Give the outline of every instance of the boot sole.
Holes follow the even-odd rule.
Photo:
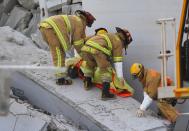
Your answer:
[[[111,98],[102,98],[100,99],[104,101],[111,100],[115,100],[117,98],[115,97]]]

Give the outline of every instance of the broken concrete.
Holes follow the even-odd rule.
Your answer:
[[[0,27],[0,39],[1,43],[0,54],[0,60],[2,63],[0,64],[9,64],[10,62],[15,64],[24,65],[43,64],[48,64],[45,62],[51,62],[48,60],[51,60],[50,53],[46,51],[39,49],[38,49],[32,41],[32,40],[28,38],[22,34],[14,30],[7,26],[8,27]],[[12,48],[14,48],[14,50],[9,50]]]
[[[17,0],[1,0],[0,3],[0,18],[1,18],[3,13],[7,13],[6,14],[10,13],[10,12],[13,8],[14,6],[18,4]]]
[[[0,19],[0,26],[4,26],[9,16],[8,14],[4,13],[3,13],[1,18]]]
[[[39,4],[39,0],[18,0],[19,4],[23,6],[25,8],[30,10],[36,8]]]
[[[31,34],[36,32],[38,28],[38,25],[40,21],[40,9],[39,8],[36,10],[31,10],[32,16],[32,17],[29,23],[28,28],[27,28],[23,31],[23,35],[24,34],[29,37],[31,37]]]
[[[28,25],[31,18],[31,13],[25,9],[21,7],[15,6],[12,11],[11,10],[10,16],[5,24],[5,26],[10,26],[12,28],[18,30],[16,31],[20,31],[22,32]]]
[[[70,130],[68,131],[73,131],[77,130],[79,131],[79,129],[68,121],[67,121],[63,115],[60,116],[48,115],[44,113],[43,114],[43,110],[34,108],[33,106],[28,103],[23,101],[16,98],[11,98],[10,105],[9,113],[8,116],[2,117],[0,117],[0,130],[3,131],[13,131],[11,130],[20,131],[45,131],[50,130],[65,131]]]

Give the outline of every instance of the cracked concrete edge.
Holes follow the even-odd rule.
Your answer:
[[[35,83],[41,86],[42,88],[58,98],[59,99],[68,104],[71,108],[75,110],[80,114],[80,118],[78,119],[81,119],[81,116],[85,118],[84,119],[88,118],[91,121],[97,126],[101,129],[105,131],[111,131],[108,127],[102,124],[96,120],[91,116],[84,110],[72,101],[64,96],[62,95],[61,95],[54,90],[52,90],[52,88],[50,86],[42,81],[41,81],[38,79],[37,79],[30,74],[31,73],[23,72],[17,72],[20,73],[22,75],[26,77]],[[46,87],[50,87],[51,88],[46,89],[48,88],[44,88]],[[85,124],[84,126],[86,126]]]

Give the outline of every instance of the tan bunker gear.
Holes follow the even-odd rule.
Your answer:
[[[126,30],[125,30],[120,33],[112,33],[98,34],[95,36],[86,41],[85,45],[81,48],[82,53],[82,57],[85,62],[86,60],[86,65],[84,70],[83,71],[84,75],[86,79],[84,81],[84,88],[88,90],[89,86],[85,85],[85,81],[91,81],[91,77],[92,79],[95,71],[98,66],[99,69],[100,77],[102,81],[103,88],[102,89],[102,99],[104,100],[114,98],[114,95],[109,93],[110,83],[112,80],[112,62],[114,63],[117,76],[122,79],[123,79],[122,63],[123,59],[122,52],[123,49],[125,44],[129,44],[132,40],[130,33]],[[125,42],[127,40],[128,40],[126,37],[130,37],[129,38],[129,41]],[[119,29],[123,30],[120,28],[119,28]],[[124,35],[121,34],[124,33]],[[122,36],[124,37],[119,37]]]
[[[91,17],[92,16],[90,13],[83,11],[78,10],[77,13],[77,15],[60,15],[52,16],[46,19],[40,23],[40,30],[44,39],[48,44],[49,45],[53,60],[54,65],[58,67],[64,67],[65,65],[65,53],[70,50],[72,45],[77,52],[78,53],[80,53],[80,50],[84,43],[85,35],[85,29],[88,22],[87,16],[90,16],[90,27],[93,22],[94,22],[95,18]],[[57,71],[56,75],[57,79],[62,78],[64,78],[67,74],[67,72],[64,73]],[[86,16],[84,15],[87,14]]]
[[[179,115],[179,114],[176,109],[172,106],[172,103],[173,99],[158,99],[158,88],[161,88],[161,74],[154,70],[150,69],[145,69],[143,65],[138,63],[134,63],[131,67],[131,74],[133,77],[134,78],[139,78],[139,80],[142,84],[144,89],[144,98],[142,103],[140,107],[141,112],[142,111],[145,111],[149,106],[152,102],[153,100],[157,100],[157,105],[159,109],[161,115],[168,119],[170,122],[175,123],[177,118]],[[171,79],[167,77],[167,85],[172,85],[173,83]],[[140,114],[142,113],[138,113],[138,116],[142,115]]]

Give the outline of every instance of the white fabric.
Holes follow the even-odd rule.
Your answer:
[[[123,62],[116,62],[115,64],[114,62],[116,72],[118,77],[121,78],[123,78]]]
[[[79,55],[76,50],[75,48],[74,50],[74,57],[78,57]]]
[[[149,97],[149,96],[145,91],[144,93],[144,98],[142,104],[140,105],[140,109],[144,111],[148,108],[153,101],[153,99]]]

